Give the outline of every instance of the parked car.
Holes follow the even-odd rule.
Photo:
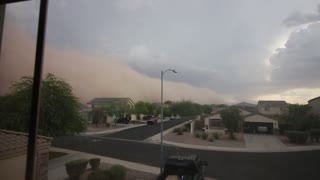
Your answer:
[[[147,121],[147,124],[150,125],[157,124],[159,119],[158,117],[153,117]]]
[[[188,156],[171,156],[165,163],[163,172],[158,176],[157,180],[164,180],[168,177],[172,177],[176,179],[181,179],[200,180],[204,180],[207,172],[208,163],[206,161],[200,160],[200,158],[196,155],[190,155]]]
[[[146,115],[141,119],[145,120],[149,120],[154,117],[151,115]]]
[[[129,119],[126,117],[121,117],[118,119],[116,119],[116,123],[128,124],[129,123]]]
[[[171,120],[175,120],[176,119],[175,116],[171,116],[170,119]]]

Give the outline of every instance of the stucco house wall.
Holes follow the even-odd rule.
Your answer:
[[[24,154],[18,156],[2,160],[0,160],[0,174],[1,180],[23,180],[25,175],[26,165],[26,154]]]
[[[278,115],[284,113],[288,111],[288,104],[284,101],[259,101],[257,107],[258,112],[264,115]]]
[[[262,114],[268,115],[272,115],[281,114],[284,110],[283,108],[277,107],[258,107],[258,111]]]
[[[320,97],[316,97],[318,98],[315,98],[311,100],[308,101],[309,107],[310,105],[312,109],[311,110],[312,113],[317,114],[319,115],[320,113]]]

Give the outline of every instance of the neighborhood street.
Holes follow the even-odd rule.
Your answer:
[[[258,180],[281,180],[288,179],[292,180],[309,179],[320,179],[320,174],[318,169],[318,165],[320,161],[320,151],[287,152],[271,153],[230,152],[199,150],[184,148],[179,148],[172,146],[165,146],[165,156],[189,154],[198,154],[202,160],[207,160],[209,165],[207,177],[210,177],[223,180]],[[70,137],[62,137],[54,139],[52,146],[105,156],[155,166],[159,166],[160,158],[160,146],[156,144],[134,141],[112,139],[105,137],[81,136],[74,136]]]
[[[107,137],[121,139],[136,140],[141,141],[146,139],[150,137],[159,133],[161,128],[161,124],[160,122],[156,123],[158,124],[141,126],[133,128],[132,128],[118,132],[106,135],[104,136]],[[190,119],[186,118],[182,118],[184,119],[174,120],[169,120],[164,122],[163,125],[164,130],[168,129],[184,122]]]

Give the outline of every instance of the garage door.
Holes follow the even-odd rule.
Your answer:
[[[269,134],[273,134],[273,123],[259,122],[245,122],[244,125],[244,132],[247,133],[260,133]]]

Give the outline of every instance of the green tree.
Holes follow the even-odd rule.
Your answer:
[[[90,114],[92,118],[92,123],[96,125],[96,126],[105,119],[105,114],[104,109],[100,108],[94,108],[96,109],[92,109],[90,113]]]
[[[172,105],[174,103],[172,101],[168,100],[164,102],[164,103],[168,105]]]
[[[171,112],[174,114],[179,114],[181,116],[194,116],[202,114],[201,105],[191,102],[193,101],[188,101],[184,100],[182,101],[173,103],[171,107]]]
[[[151,103],[140,101],[136,103],[133,112],[137,114],[138,115],[143,114],[147,115],[145,114],[151,114],[155,115],[160,113],[160,107],[159,105],[155,103]]]
[[[283,120],[288,123],[290,129],[292,130],[305,131],[310,129],[311,128],[320,128],[320,124],[319,117],[318,117],[311,113],[311,107],[307,105],[303,105],[296,104],[292,105],[289,105],[289,107],[288,112],[287,112],[280,116],[281,120]]]
[[[54,76],[53,74],[48,74],[42,82],[42,89],[40,102],[39,125],[39,134],[50,136],[66,135],[70,135],[81,132],[86,129],[86,124],[85,120],[81,118],[79,111],[79,103],[77,98],[73,95],[71,86],[63,80]],[[27,132],[30,119],[31,101],[31,96],[33,81],[33,77],[22,77],[18,82],[13,83],[8,94],[0,97],[0,128],[4,129]]]
[[[134,113],[138,114],[136,115],[144,114],[148,114],[148,109],[146,103],[142,101],[138,101],[135,105],[134,109]]]
[[[208,105],[202,105],[201,108],[202,113],[209,114],[212,112],[212,106]]]
[[[239,132],[240,127],[239,127],[243,120],[243,118],[240,113],[240,110],[234,107],[229,108],[225,109],[220,112],[222,120],[226,128],[227,128],[229,132],[229,136],[232,140],[234,137],[234,132]]]

